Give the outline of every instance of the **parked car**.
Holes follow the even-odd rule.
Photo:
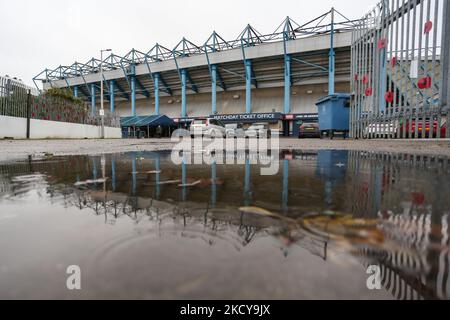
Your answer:
[[[245,137],[245,131],[242,124],[227,124],[226,126],[225,124],[226,132],[226,137],[229,138],[241,138]]]
[[[269,124],[254,124],[248,128],[245,132],[245,137],[248,138],[269,138],[271,135],[271,131],[268,125]]]
[[[438,121],[434,120],[432,127],[432,134],[431,131],[430,120],[425,120],[425,130],[423,130],[423,120],[418,120],[418,126],[417,130],[418,134],[418,138],[422,138],[424,133],[426,138],[436,138],[438,130]],[[400,128],[400,135],[402,136],[406,136],[415,138],[416,128],[416,121],[412,119],[411,123],[407,120]],[[442,121],[440,128],[440,138],[446,137],[446,121]],[[407,133],[404,135],[403,132]],[[409,135],[407,134],[409,130]]]
[[[224,124],[218,120],[214,119],[210,119],[206,119],[194,120],[191,125],[190,130],[191,136],[192,138],[199,135],[203,137],[203,136],[216,137],[226,137],[226,129]]]
[[[318,123],[304,123],[300,125],[298,139],[304,138],[320,138],[321,136],[321,132]]]

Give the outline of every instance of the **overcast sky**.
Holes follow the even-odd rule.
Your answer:
[[[27,84],[32,84],[31,78],[46,68],[55,68],[61,65],[70,65],[76,61],[85,62],[94,56],[99,58],[99,49],[110,48],[118,55],[124,55],[133,48],[146,52],[157,42],[171,49],[184,37],[199,45],[203,44],[214,29],[226,40],[234,40],[249,22],[260,33],[266,34],[273,32],[288,14],[296,23],[303,24],[327,11],[333,6],[351,19],[359,18],[376,4],[377,0],[254,0],[250,1],[238,0],[161,0],[157,1],[141,0],[17,0],[11,1],[0,0],[0,74],[20,78]]]

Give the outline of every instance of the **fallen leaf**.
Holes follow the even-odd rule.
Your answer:
[[[78,186],[82,186],[94,184],[104,183],[109,179],[107,178],[103,178],[101,179],[93,180],[89,180],[77,182],[73,185]]]
[[[261,215],[274,217],[278,217],[278,215],[267,210],[262,208],[256,207],[241,207],[240,206],[239,211],[246,213],[249,213]]]
[[[310,216],[300,219],[299,222],[308,229],[319,234],[325,235],[333,239],[354,242],[370,244],[378,244],[384,241],[385,236],[381,230],[377,228],[379,221],[375,219],[367,219],[355,218],[350,215],[332,216],[318,215],[316,216]]]
[[[181,182],[181,180],[168,180],[170,181],[165,181],[157,183],[159,185],[177,184]]]
[[[192,183],[184,184],[180,184],[177,186],[182,187],[193,187],[198,185],[202,183],[201,182],[203,181],[199,180]]]
[[[145,173],[147,174],[159,174],[163,171],[158,170],[160,171],[154,170],[156,171],[149,171]]]
[[[275,213],[269,211],[265,209],[257,207],[253,207],[249,206],[250,207],[241,207],[240,206],[239,211],[244,213],[253,214],[269,217],[278,219],[286,221],[293,224],[297,224],[297,221],[291,218]]]

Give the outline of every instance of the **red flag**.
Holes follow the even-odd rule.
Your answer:
[[[372,96],[373,92],[373,89],[370,87],[365,90],[365,94],[367,97]]]

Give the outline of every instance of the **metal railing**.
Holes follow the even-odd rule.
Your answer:
[[[84,124],[100,126],[101,124],[101,117],[98,115],[92,115],[90,108],[86,103],[73,102],[66,99],[43,94],[38,96],[33,96],[31,100],[31,111],[30,118],[32,119],[63,122]],[[105,126],[112,127],[120,127],[120,118],[113,114],[105,114],[104,121]]]
[[[27,118],[27,104],[28,94],[30,89],[25,85],[19,81],[8,77],[0,77],[0,115],[15,117]]]
[[[60,97],[43,94],[34,95],[35,90],[16,80],[6,77],[0,77],[0,116],[6,116],[32,119],[94,125],[101,126],[101,117],[98,115],[92,115],[89,107],[86,103],[79,101],[73,101]],[[114,114],[107,114],[103,117],[105,126],[114,127],[120,127],[120,118]]]
[[[363,18],[352,34],[352,90],[353,94],[350,124],[352,138],[439,138],[450,137],[448,118],[448,93],[450,89],[449,80],[450,24],[447,19],[450,14],[450,5],[448,0],[383,0]]]

